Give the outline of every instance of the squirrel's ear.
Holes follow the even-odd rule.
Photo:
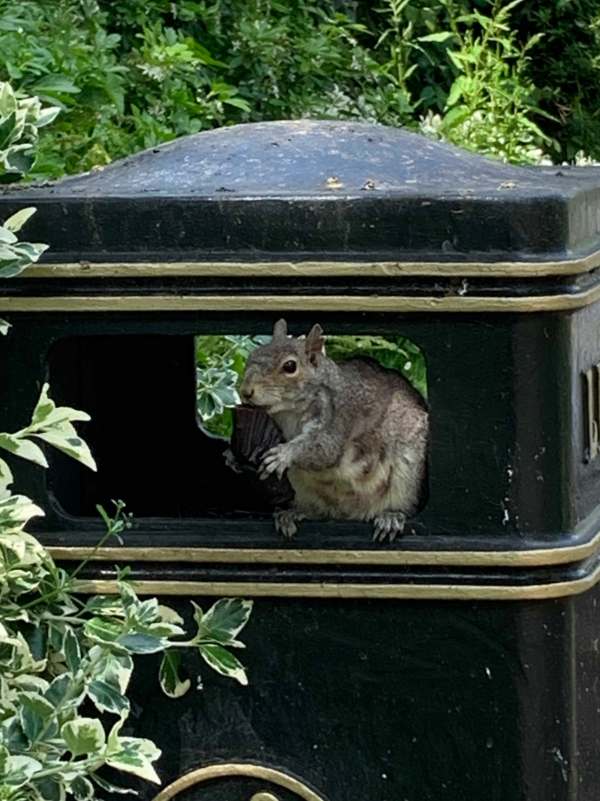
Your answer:
[[[273,330],[273,339],[279,340],[287,338],[287,324],[285,319],[279,319],[275,324]]]
[[[314,362],[319,355],[325,355],[325,340],[323,334],[323,330],[320,325],[315,324],[310,331],[305,340],[305,348],[310,360]]]

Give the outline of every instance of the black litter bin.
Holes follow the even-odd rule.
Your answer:
[[[597,583],[600,577],[600,172],[592,168],[516,168],[485,159],[407,132],[364,123],[300,121],[237,126],[186,137],[94,172],[46,185],[4,190],[0,197],[0,219],[27,205],[39,208],[24,234],[51,247],[39,264],[0,286],[0,312],[19,332],[3,343],[0,382],[6,429],[19,428],[43,381],[49,378],[54,397],[93,415],[85,433],[100,466],[96,475],[56,455],[49,475],[19,464],[19,487],[47,510],[36,531],[60,561],[79,560],[100,537],[94,504],[122,496],[138,523],[123,544],[98,551],[85,575],[87,591],[114,589],[114,564],[129,563],[140,593],[153,593],[184,611],[193,597],[238,596],[257,599],[246,637],[250,685],[245,689],[208,676],[206,689],[173,701],[162,696],[151,665],[134,686],[134,729],[163,748],[161,801],[507,801],[596,801],[600,788],[600,639]],[[202,334],[268,334],[280,316],[297,335],[318,321],[327,333],[409,338],[426,360],[430,430],[426,503],[394,543],[373,543],[369,525],[350,521],[307,521],[291,543],[274,533],[270,511],[221,457],[226,443],[202,430],[195,415],[194,336]]]

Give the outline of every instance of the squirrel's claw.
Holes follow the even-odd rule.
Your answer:
[[[403,533],[406,521],[406,516],[401,512],[387,512],[374,518],[373,523],[374,528],[373,541],[384,542],[387,538],[391,542],[395,541],[396,536]]]
[[[276,510],[274,513],[274,522],[275,528],[278,533],[282,534],[285,539],[292,539],[296,533],[298,529],[297,523],[304,519],[305,516],[293,510]]]
[[[286,443],[281,443],[268,450],[263,457],[259,471],[259,477],[264,480],[270,475],[275,473],[280,480],[290,465],[290,453]]]

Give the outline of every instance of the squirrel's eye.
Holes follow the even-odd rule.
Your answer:
[[[293,360],[287,360],[282,366],[283,371],[288,374],[292,374],[296,372],[297,367],[297,363]]]

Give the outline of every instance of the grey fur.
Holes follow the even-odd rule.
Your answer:
[[[352,519],[374,521],[374,540],[392,539],[403,530],[405,519],[415,513],[422,499],[426,470],[426,454],[428,431],[428,411],[421,396],[400,373],[380,367],[374,360],[357,358],[337,363],[326,356],[322,328],[316,324],[305,338],[288,337],[286,321],[280,320],[275,325],[273,341],[254,350],[249,359],[240,391],[243,400],[265,410],[281,429],[285,441],[267,451],[261,463],[262,476],[287,474],[295,493],[293,509],[275,514],[275,525],[284,535],[290,537],[296,532],[298,521],[304,518]]]

